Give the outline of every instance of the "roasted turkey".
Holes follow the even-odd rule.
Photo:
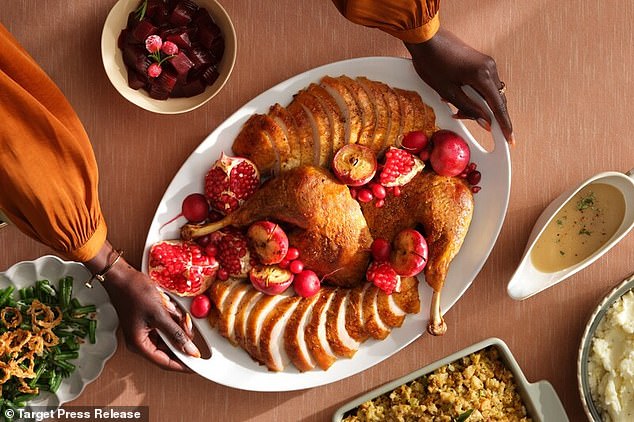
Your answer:
[[[182,231],[182,238],[198,237],[230,225],[243,227],[262,219],[273,219],[286,227],[291,243],[302,251],[302,262],[327,280],[319,294],[307,299],[285,295],[271,297],[256,291],[247,283],[234,280],[216,283],[212,288],[211,297],[217,311],[212,319],[222,335],[243,348],[257,361],[276,371],[283,369],[288,359],[302,372],[318,367],[326,370],[339,357],[351,357],[366,338],[384,339],[393,327],[400,327],[406,314],[419,312],[418,284],[415,278],[403,278],[400,293],[386,294],[363,279],[369,260],[369,248],[374,237],[392,240],[400,230],[417,226],[423,230],[429,246],[429,257],[424,277],[434,291],[428,331],[436,335],[444,333],[446,327],[440,313],[440,295],[449,266],[461,247],[470,224],[473,211],[473,198],[468,185],[461,179],[440,176],[431,171],[423,171],[401,189],[401,196],[387,196],[384,207],[378,208],[371,203],[361,204],[353,199],[347,187],[336,180],[328,169],[335,152],[345,144],[356,143],[368,146],[379,156],[390,146],[398,146],[403,135],[414,130],[423,130],[430,136],[436,129],[434,112],[415,92],[398,89],[366,78],[327,77],[297,93],[287,108],[275,103],[266,114],[255,114],[248,119],[232,144],[234,152],[253,161],[263,175],[272,177],[242,207],[218,222],[203,226],[185,225]]]

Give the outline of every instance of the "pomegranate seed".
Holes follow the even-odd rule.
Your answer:
[[[481,187],[479,186],[473,186],[472,185],[471,190],[474,194],[479,192],[481,189]]]
[[[481,180],[481,172],[475,170],[470,173],[469,173],[467,177],[467,181],[472,185],[477,185]]]
[[[218,249],[215,245],[209,244],[205,247],[205,254],[209,256],[214,257],[216,256],[218,252]]]
[[[291,261],[287,259],[283,259],[278,265],[280,268],[284,269],[288,269],[290,265]]]
[[[358,200],[365,203],[372,201],[373,197],[372,193],[369,189],[365,188],[364,188],[359,190],[357,197]]]
[[[286,255],[285,258],[286,259],[290,261],[297,259],[299,257],[300,253],[298,249],[294,247],[289,247]]]
[[[293,260],[290,264],[289,268],[292,273],[294,274],[298,274],[303,271],[304,267],[304,264],[299,260]]]
[[[379,199],[383,199],[385,198],[387,193],[385,187],[377,183],[373,183],[375,184],[371,184],[371,189],[373,194],[375,198]]]
[[[202,236],[196,239],[196,243],[198,243],[201,247],[205,248],[210,242],[210,240],[211,240],[209,235],[204,235],[206,236]]]
[[[401,191],[399,186],[395,186],[393,190],[393,194],[395,197],[399,197],[401,195]]]
[[[218,271],[217,275],[220,280],[222,281],[226,281],[229,277],[229,275],[226,269],[222,268],[221,267]]]
[[[467,167],[467,172],[470,172],[468,173],[475,171],[477,168],[477,164],[475,162],[471,162]]]
[[[385,204],[385,200],[383,199],[379,199],[374,203],[375,207],[380,208],[384,206]]]
[[[358,193],[358,189],[356,188],[352,188],[352,187],[348,190],[350,190],[350,193],[353,199],[357,199]]]

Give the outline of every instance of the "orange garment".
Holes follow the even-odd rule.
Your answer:
[[[107,230],[100,208],[97,186],[98,174],[94,153],[86,133],[76,114],[59,89],[0,23],[0,117],[0,210],[22,231],[70,259],[86,261],[94,257],[105,242]],[[346,18],[356,23],[380,29],[407,42],[414,43],[426,41],[434,35],[438,28],[438,12],[439,0],[420,1],[416,0],[387,1],[377,0],[332,0]]]
[[[97,190],[98,175],[96,163],[91,144],[83,127],[76,114],[60,90],[0,23],[0,114],[2,121],[0,128],[0,210],[22,231],[70,259],[85,261],[93,258],[105,242],[107,229],[101,213]]]
[[[439,27],[438,11],[441,0],[332,0],[341,13],[348,19],[358,24],[379,29],[408,43],[419,43],[427,41],[435,35]]]

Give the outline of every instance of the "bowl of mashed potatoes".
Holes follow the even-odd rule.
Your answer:
[[[596,308],[589,321],[582,337],[578,361],[578,375],[579,389],[583,405],[589,420],[611,422],[634,421],[634,275],[620,284],[608,294]]]

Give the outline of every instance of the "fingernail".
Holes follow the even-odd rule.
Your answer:
[[[184,346],[184,350],[188,355],[196,358],[200,358],[201,354],[199,350],[196,346],[192,341],[188,341]]]
[[[491,129],[490,123],[486,121],[486,120],[482,118],[478,118],[477,120],[476,118],[477,123],[484,129],[488,131],[492,130]]]
[[[191,317],[189,313],[185,313],[184,319],[183,322],[183,327],[188,337],[193,338],[193,323]]]

